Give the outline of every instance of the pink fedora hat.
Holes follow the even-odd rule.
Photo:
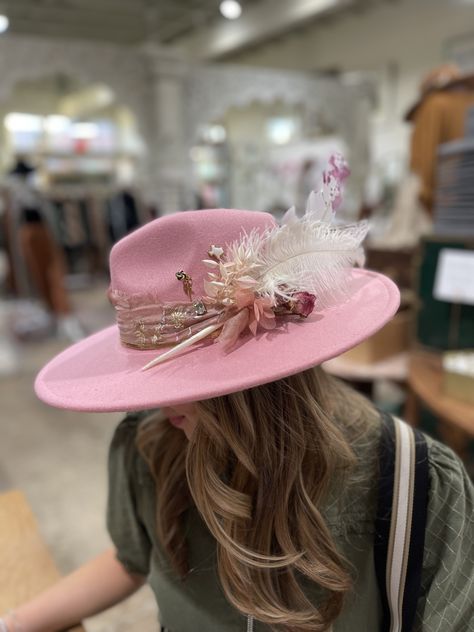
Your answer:
[[[351,267],[360,256],[360,243],[367,230],[362,226],[340,227],[328,222],[313,199],[303,220],[291,212],[281,228],[268,213],[222,209],[184,212],[157,219],[123,239],[113,248],[110,259],[111,275],[110,298],[116,309],[117,324],[93,335],[62,352],[42,369],[35,382],[36,395],[51,406],[82,411],[123,411],[147,409],[205,399],[249,388],[294,374],[343,353],[377,331],[395,314],[399,304],[399,293],[392,281],[378,273]],[[144,370],[149,363],[165,356],[165,360]]]

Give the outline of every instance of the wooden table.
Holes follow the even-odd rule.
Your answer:
[[[408,378],[408,392],[405,413],[406,420],[414,425],[418,424],[420,412],[420,403],[424,404],[428,409],[438,417],[441,422],[438,429],[444,441],[462,456],[466,453],[470,441],[474,436],[474,406],[444,394],[442,390],[442,359],[441,354],[418,351],[411,354],[409,363]]]
[[[20,491],[13,491],[0,495],[0,614],[18,606],[50,586],[60,578],[60,574],[38,530],[37,522],[25,497]],[[83,626],[76,626],[73,632],[84,632]]]

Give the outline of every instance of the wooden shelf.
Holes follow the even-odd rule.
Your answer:
[[[414,352],[410,355],[408,378],[408,385],[412,395],[416,397],[440,419],[474,438],[474,406],[444,394],[442,390],[442,359],[440,354],[424,352]],[[417,422],[417,412],[409,414],[413,423]]]

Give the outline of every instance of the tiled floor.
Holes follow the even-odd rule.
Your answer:
[[[61,572],[68,572],[111,545],[105,527],[106,469],[106,456],[110,437],[121,416],[116,414],[85,414],[52,409],[38,401],[33,391],[34,376],[43,363],[68,343],[49,339],[45,342],[23,345],[20,349],[20,369],[18,374],[0,379],[0,491],[19,489],[25,493],[38,521],[40,530]],[[127,601],[86,622],[87,632],[149,632],[157,630],[156,605],[149,589],[144,588]],[[90,291],[77,292],[74,297],[79,318],[89,332],[111,323],[112,315],[105,296],[105,287],[101,285]]]

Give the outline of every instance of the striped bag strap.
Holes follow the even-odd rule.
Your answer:
[[[427,510],[429,481],[428,470],[427,445],[423,434],[412,428],[398,418],[383,413],[383,420],[379,459],[380,463],[380,472],[377,514],[375,524],[374,557],[377,580],[382,603],[383,613],[381,632],[411,632],[414,622],[417,604],[420,592]]]

